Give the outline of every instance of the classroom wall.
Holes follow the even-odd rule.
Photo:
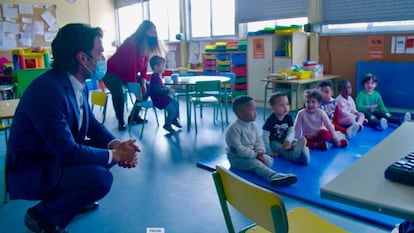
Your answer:
[[[351,81],[353,88],[353,96],[355,96],[356,82],[355,84],[356,74],[356,61],[367,61],[368,60],[368,36],[372,36],[372,34],[368,35],[346,35],[324,36],[320,36],[319,41],[319,62],[324,65],[324,69],[325,73],[336,74],[342,76],[343,78]],[[410,34],[388,34],[384,35],[384,58],[378,61],[414,61],[414,54],[391,54],[391,41],[393,36],[413,36],[414,33]]]
[[[110,54],[115,49],[112,45],[112,42],[116,39],[115,14],[115,9],[113,0],[78,0],[72,4],[64,0],[0,0],[0,3],[11,3],[15,4],[22,3],[56,5],[56,11],[58,24],[60,27],[70,23],[76,22],[89,24],[92,26],[98,26],[102,28],[104,32],[104,36],[103,41],[106,52]],[[0,56],[5,56],[7,57],[11,56],[9,51],[0,51]]]

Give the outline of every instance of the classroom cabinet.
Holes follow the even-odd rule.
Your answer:
[[[249,35],[247,45],[247,93],[257,101],[262,102],[264,101],[264,94],[265,82],[261,80],[267,79],[268,74],[277,72],[296,64],[301,65],[303,62],[308,60],[308,34],[301,32],[291,32],[293,33],[275,34]],[[295,97],[293,95],[290,100],[293,102]]]

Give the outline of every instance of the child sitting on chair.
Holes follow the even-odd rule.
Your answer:
[[[351,96],[352,92],[352,87],[350,81],[346,80],[341,80],[338,85],[338,88],[340,93],[336,99],[337,105],[335,113],[336,114],[337,124],[341,126],[346,127],[349,129],[352,129],[352,134],[356,128],[355,133],[362,130],[364,124],[367,123],[364,113],[357,111],[355,101]]]
[[[334,143],[335,146],[340,147],[345,147],[348,145],[348,141],[342,136],[343,134],[339,132],[336,132],[332,123],[325,111],[322,110],[320,106],[322,101],[322,93],[317,89],[310,89],[305,91],[304,98],[305,96],[305,108],[299,111],[297,114],[294,125],[295,125],[295,136],[304,136],[307,140],[307,146],[310,148],[314,148],[322,150],[328,150],[330,146],[329,142],[330,143]]]
[[[172,128],[172,124],[173,125],[179,128],[183,128],[182,127],[179,121],[179,106],[178,102],[174,99],[169,96],[174,93],[174,89],[170,89],[164,85],[161,74],[165,71],[166,62],[165,58],[155,55],[150,59],[150,65],[153,71],[150,81],[149,90],[149,94],[155,107],[166,110],[167,114],[163,128],[170,132],[170,133],[174,133],[176,131]]]
[[[272,186],[285,186],[293,184],[297,182],[297,176],[293,174],[287,174],[275,172],[271,167],[272,167],[274,160],[272,157],[264,153],[265,149],[264,144],[257,128],[254,122],[256,118],[255,101],[249,96],[242,95],[235,98],[233,102],[233,110],[237,117],[237,118],[229,127],[226,133],[227,152],[227,156],[232,168],[244,171],[253,171],[258,175],[270,181]]]
[[[405,121],[411,119],[411,115],[408,111],[403,117],[396,117],[391,114],[384,104],[381,96],[379,92],[375,91],[378,82],[376,77],[373,74],[369,73],[364,76],[362,81],[363,87],[364,85],[364,90],[360,91],[357,96],[356,101],[357,109],[365,114],[365,116],[368,120],[368,125],[369,125],[381,130],[384,130],[388,128],[388,123],[392,123],[397,125],[401,125]]]
[[[286,93],[276,92],[270,97],[269,102],[272,113],[266,120],[263,126],[263,131],[262,135],[266,150],[266,151],[270,156],[274,157],[280,154],[287,159],[297,163],[309,164],[310,158],[310,154],[309,149],[306,145],[306,139],[302,137],[297,140],[294,139],[294,132],[293,119],[289,112],[290,110],[288,97]]]

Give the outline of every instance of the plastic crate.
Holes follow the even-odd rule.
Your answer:
[[[231,61],[229,60],[217,60],[217,65],[221,65],[225,66],[226,65],[230,65],[231,63]]]
[[[221,72],[229,72],[230,70],[230,66],[228,65],[217,65],[217,70]]]
[[[232,69],[232,73],[233,71],[236,75],[237,76],[246,76],[247,74],[247,67],[245,66],[233,66]]]
[[[242,84],[247,82],[247,78],[244,76],[238,76],[235,81],[235,83],[237,83]]]
[[[212,75],[213,76],[217,74],[215,70],[205,70],[203,71],[204,75]]]
[[[244,53],[235,53],[237,54],[232,54],[232,64],[236,66],[241,66],[246,65],[246,54]]]
[[[280,69],[279,74],[283,74],[285,73],[290,76],[294,76],[293,75],[297,77],[297,79],[307,79],[311,78],[312,74],[312,71],[304,71],[298,72],[287,70],[281,70]]]
[[[230,58],[230,54],[228,53],[220,53],[216,55],[216,59],[219,60],[229,60]]]

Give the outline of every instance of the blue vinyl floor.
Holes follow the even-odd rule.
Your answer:
[[[186,128],[173,135],[168,135],[162,127],[164,111],[157,111],[160,119],[160,127],[156,126],[155,119],[152,112],[148,112],[149,123],[145,126],[144,137],[137,143],[142,151],[139,156],[138,168],[130,169],[113,168],[114,180],[113,187],[109,194],[100,201],[100,207],[96,211],[78,216],[67,228],[68,232],[87,233],[146,233],[149,227],[164,228],[166,233],[222,233],[227,232],[210,171],[196,167],[196,162],[217,156],[225,152],[225,132],[221,131],[220,126],[213,124],[210,108],[205,108],[203,120],[198,119],[199,132],[195,134],[194,126],[189,133]],[[351,232],[360,233],[389,233],[391,229],[314,205],[288,196],[281,195],[288,209],[300,206],[306,207],[328,220]],[[17,200],[12,200],[5,204],[0,204],[0,233],[24,233],[31,232],[23,225],[24,212],[36,202]],[[115,135],[122,139],[130,138],[129,132],[118,132],[111,101],[109,99],[106,125]],[[250,221],[234,212],[236,229],[240,229]],[[0,134],[0,156],[2,163],[4,158],[4,136]],[[258,108],[257,125],[263,125],[262,109]],[[132,127],[131,133],[132,137],[138,137],[141,127]],[[185,126],[185,103],[181,102],[182,122]],[[230,121],[234,120],[234,114],[229,110]]]

